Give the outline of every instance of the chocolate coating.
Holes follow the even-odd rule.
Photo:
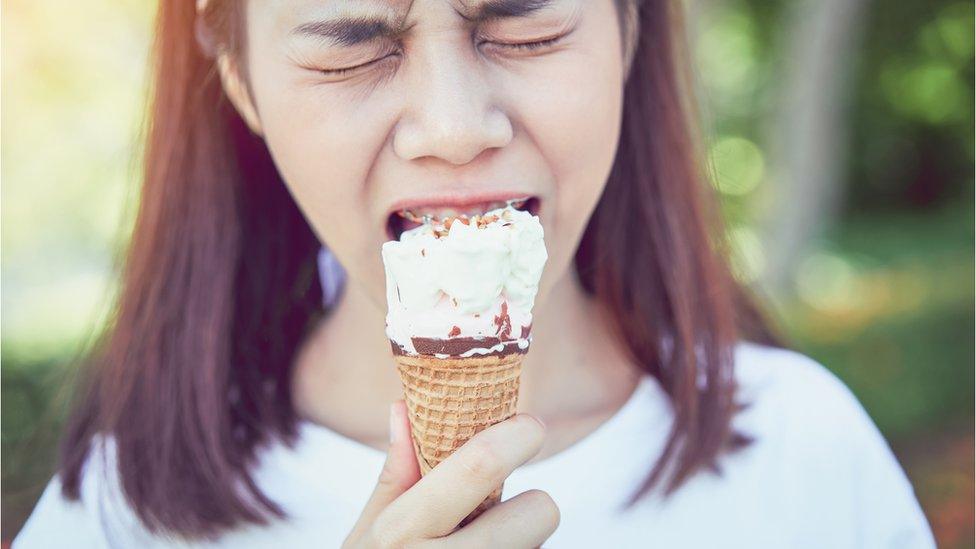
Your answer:
[[[512,352],[511,346],[515,347],[514,351],[524,355],[529,348],[523,349],[518,348],[518,339],[503,339],[499,337],[485,337],[481,338],[465,337],[433,338],[419,337],[413,337],[411,340],[418,355],[448,355],[452,357],[457,357],[475,348],[488,349],[500,344],[506,346],[501,350],[476,356],[501,356]],[[409,355],[402,347],[394,341],[390,340],[393,355]],[[531,331],[531,325],[521,327],[520,334],[520,339],[527,339]]]
[[[496,337],[475,338],[471,337],[463,337],[442,339],[414,337],[412,342],[418,354],[431,356],[438,355],[448,355],[452,357],[457,357],[473,349],[480,348],[486,349],[494,347],[500,344],[504,344],[504,349],[476,356],[500,356],[515,352],[525,354],[527,349],[518,348],[518,340],[511,340],[503,341]],[[394,355],[403,355],[408,354],[395,342],[391,340],[391,347]]]

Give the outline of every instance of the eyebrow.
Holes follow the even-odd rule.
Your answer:
[[[386,19],[367,17],[356,17],[307,22],[294,28],[291,34],[330,40],[341,46],[352,46],[372,41],[378,38],[391,37],[401,33],[403,29],[392,24]],[[480,23],[500,19],[526,16],[550,6],[554,0],[486,0],[473,9],[468,9],[471,13],[459,13],[461,17],[470,22]]]
[[[396,31],[392,25],[385,20],[365,17],[357,18],[341,18],[333,20],[307,22],[293,29],[292,34],[317,38],[329,39],[342,46],[351,46],[371,41],[379,38],[395,35]]]
[[[519,17],[526,16],[550,6],[554,0],[486,0],[474,9],[474,13],[469,15],[461,13],[461,16],[468,21],[481,22],[499,19]]]

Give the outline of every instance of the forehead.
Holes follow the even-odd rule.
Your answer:
[[[328,18],[366,16],[394,20],[401,20],[412,11],[439,4],[451,7],[464,18],[473,20],[516,16],[537,11],[556,3],[558,0],[253,0],[250,7],[261,7],[283,18],[290,19],[308,17]]]
[[[380,37],[396,37],[408,27],[408,16],[424,17],[427,12],[443,14],[452,14],[469,23],[477,24],[506,19],[514,19],[545,12],[547,8],[556,6],[561,0],[267,0],[251,3],[251,10],[260,6],[261,11],[251,12],[254,17],[249,17],[253,23],[260,21],[275,34],[327,42],[335,45],[348,46],[369,42]]]
[[[306,17],[310,16],[321,17],[334,17],[363,15],[396,17],[407,14],[416,0],[250,0],[250,9],[257,8],[265,13],[274,14],[283,18]]]

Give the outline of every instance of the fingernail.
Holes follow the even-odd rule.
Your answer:
[[[537,416],[530,414],[524,414],[527,416],[533,419],[539,423],[545,430],[546,426],[542,419]]]
[[[392,403],[390,406],[389,417],[389,434],[390,444],[393,444],[397,439],[397,433],[399,424],[396,403]]]

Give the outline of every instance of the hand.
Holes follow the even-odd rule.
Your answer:
[[[555,530],[559,522],[559,510],[549,495],[539,490],[526,491],[487,510],[461,529],[456,526],[518,467],[536,455],[542,446],[545,430],[541,422],[526,414],[520,414],[478,433],[422,478],[413,448],[405,403],[401,399],[391,406],[391,442],[386,461],[375,488],[352,531],[343,544],[344,549],[364,549],[406,547],[439,548],[519,547],[538,548]]]

